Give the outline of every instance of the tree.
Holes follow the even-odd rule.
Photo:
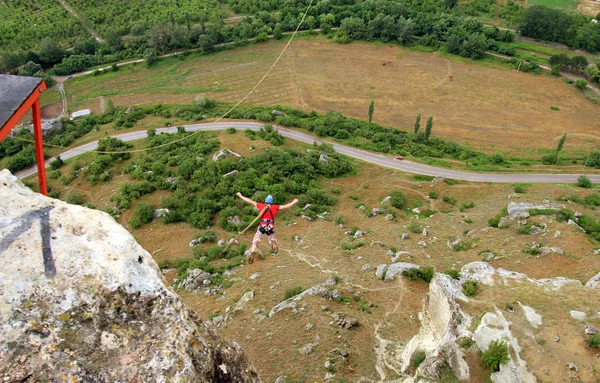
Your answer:
[[[588,84],[586,80],[580,78],[575,81],[575,85],[577,89],[582,90],[586,89]]]
[[[414,126],[414,135],[417,135],[420,128],[420,124],[421,114],[418,114],[418,117],[417,115],[416,120]]]
[[[554,159],[552,163],[553,165],[556,161],[559,153],[563,148],[564,144],[567,138],[567,134],[564,134],[560,140],[558,144]]]
[[[115,50],[116,51],[120,50],[122,47],[122,39],[120,35],[114,30],[111,29],[104,34],[105,40],[108,46]]]
[[[283,36],[282,30],[280,24],[278,23],[273,30],[273,35],[276,40],[278,40],[282,38]]]
[[[48,67],[61,62],[65,54],[64,50],[58,46],[58,45],[54,40],[50,38],[46,38],[40,43],[39,50],[39,56],[41,63]]]
[[[433,116],[430,116],[428,119],[426,126],[425,133],[425,140],[428,141],[431,134],[431,132],[433,124]]]
[[[368,111],[368,120],[370,124],[372,122],[372,118],[374,111],[374,100],[371,100]]]
[[[24,67],[19,70],[19,75],[22,76],[35,76],[39,74],[43,75],[43,71],[41,65],[38,64],[31,61],[29,61]]]
[[[5,72],[12,73],[16,72],[16,69],[21,66],[24,62],[24,56],[20,53],[3,53],[0,57],[0,72]]]
[[[445,0],[444,2],[446,7],[449,8],[454,8],[458,4],[458,0]]]

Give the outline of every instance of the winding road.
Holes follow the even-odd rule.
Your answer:
[[[510,174],[476,173],[445,169],[435,167],[406,160],[398,161],[391,157],[320,139],[300,131],[274,125],[284,137],[310,144],[316,142],[320,143],[324,142],[332,144],[336,152],[366,162],[384,167],[416,174],[431,176],[439,176],[452,179],[475,182],[508,183],[576,183],[579,174]],[[199,131],[224,130],[232,126],[238,130],[250,129],[257,131],[265,124],[254,122],[220,122],[216,123],[195,124],[183,126],[187,132]],[[86,152],[97,149],[98,141],[94,141],[66,151],[60,154],[61,159],[66,160]],[[112,136],[126,142],[147,138],[147,131],[136,131]],[[18,172],[14,175],[21,179],[37,173],[37,167],[32,167]],[[174,133],[178,131],[176,127],[156,129],[156,133]],[[593,183],[600,183],[600,175],[587,175]],[[50,158],[45,162],[46,168],[54,158]]]

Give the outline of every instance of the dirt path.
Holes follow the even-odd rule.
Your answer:
[[[99,99],[99,105],[100,113],[102,113],[102,115],[105,111],[105,100],[103,96],[100,96]]]
[[[85,20],[80,17],[66,2],[65,0],[59,0],[60,5],[66,10],[79,20],[84,27],[98,42],[102,42],[103,40],[100,35],[95,32],[85,21]]]
[[[292,48],[291,44],[288,48],[288,57],[289,57],[291,61],[294,74],[295,82],[297,90],[299,101],[302,108],[303,110],[304,108],[304,104],[301,93],[298,76],[295,64]]]

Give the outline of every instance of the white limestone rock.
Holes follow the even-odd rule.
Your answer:
[[[213,328],[198,320],[194,312],[188,310],[178,296],[167,287],[159,269],[149,253],[143,249],[127,231],[104,212],[73,205],[32,192],[4,169],[0,175],[0,258],[4,261],[0,273],[0,377],[10,376],[11,381],[46,381],[50,378],[64,376],[74,381],[205,382],[225,381],[246,382],[259,382],[256,372],[239,347],[220,338]]]

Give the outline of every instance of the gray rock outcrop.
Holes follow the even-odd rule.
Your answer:
[[[241,155],[229,149],[221,149],[214,153],[212,158],[214,161],[218,161],[226,159],[228,159],[241,162],[244,160],[243,159]]]
[[[42,120],[41,129],[42,127],[42,135],[44,138],[53,134],[62,132],[64,130],[64,126],[63,125],[59,120],[55,119],[48,119],[46,120]],[[33,133],[34,129],[32,124],[29,128],[30,132]]]
[[[524,202],[509,202],[507,210],[508,210],[508,214],[511,219],[522,219],[530,217],[529,210],[534,209],[549,209],[558,210],[566,208],[564,205],[551,203],[535,204]]]
[[[0,270],[0,378],[4,381],[59,381],[62,376],[65,381],[208,382],[259,382],[256,372],[238,345],[226,341],[185,307],[180,298],[167,287],[159,269],[149,253],[142,248],[128,232],[106,213],[72,205],[34,193],[6,171],[0,171],[0,257],[5,265]]]
[[[425,353],[426,357],[417,370],[415,376],[433,379],[439,379],[444,365],[446,364],[451,367],[456,378],[461,381],[470,381],[469,368],[457,343],[458,338],[473,336],[467,329],[470,325],[472,319],[462,311],[456,299],[466,299],[461,290],[459,283],[444,274],[436,273],[429,286],[429,293],[424,295],[420,332],[411,339],[401,355],[402,365],[402,371],[407,371],[410,365],[410,361],[414,354],[420,351]]]

